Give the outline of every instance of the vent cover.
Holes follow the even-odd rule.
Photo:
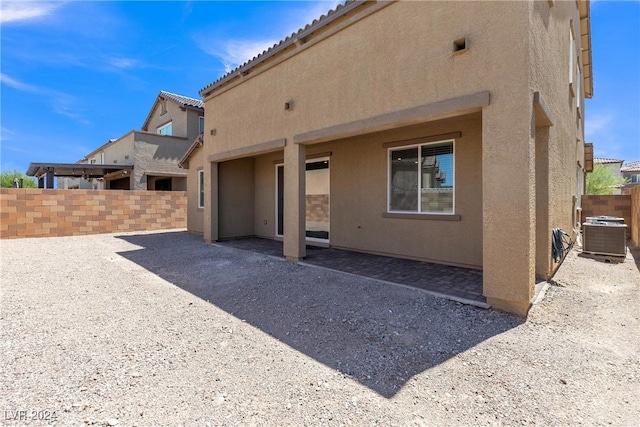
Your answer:
[[[626,257],[626,225],[614,222],[601,222],[588,222],[583,224],[583,252],[595,254]]]

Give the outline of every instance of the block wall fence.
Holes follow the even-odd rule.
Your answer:
[[[632,189],[629,194],[617,195],[584,195],[581,197],[582,215],[582,221],[585,222],[586,218],[590,216],[598,216],[602,215],[622,217],[627,225],[627,235],[633,242],[635,246],[640,246],[640,185]]]
[[[187,207],[186,192],[180,191],[167,192],[157,191],[93,190],[24,189],[2,188],[0,192],[0,238],[5,239],[29,237],[68,236],[105,233],[186,228]]]
[[[635,246],[640,247],[640,185],[631,188],[627,193],[631,198],[631,239]]]

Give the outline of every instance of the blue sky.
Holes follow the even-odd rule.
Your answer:
[[[109,140],[141,127],[159,91],[163,90],[198,98],[198,91],[231,69],[298,29],[337,5],[337,0],[325,1],[256,1],[128,2],[26,1],[1,3],[0,124],[1,170],[26,170],[30,162],[52,162],[73,163]],[[640,22],[640,2],[615,2],[600,0],[592,3],[592,29],[594,72],[594,98],[586,102],[586,140],[594,143],[596,156],[628,160],[640,160],[640,51],[638,45]]]

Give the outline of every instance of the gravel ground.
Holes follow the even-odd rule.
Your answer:
[[[623,263],[608,263],[571,252],[542,301],[533,307],[526,321],[508,314],[466,306],[409,289],[229,248],[203,244],[201,238],[181,231],[2,241],[0,372],[0,425],[184,425],[195,426],[310,425],[415,426],[468,425],[635,425],[640,417],[639,266],[630,254]]]

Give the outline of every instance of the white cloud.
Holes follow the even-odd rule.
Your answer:
[[[17,90],[28,93],[35,93],[51,102],[53,112],[75,120],[83,124],[90,124],[90,122],[82,117],[82,112],[76,108],[81,102],[74,96],[52,89],[35,86],[20,81],[3,73],[0,73],[0,82]]]
[[[4,84],[15,89],[25,92],[33,93],[38,92],[39,89],[36,87],[19,81],[3,73],[0,73],[0,83]]]
[[[136,67],[140,65],[140,63],[138,60],[129,58],[113,58],[108,61],[110,65],[116,68],[121,69],[127,69]]]
[[[221,38],[209,34],[205,35],[201,34],[194,38],[199,47],[206,53],[220,59],[227,73],[245,62],[262,53],[266,50],[310,23],[343,2],[338,0],[305,2],[303,7],[294,7],[287,11],[278,23],[277,35],[257,35],[252,38]]]
[[[601,114],[597,114],[591,113],[587,118],[585,122],[585,135],[587,140],[593,139],[598,136],[605,131],[609,131],[609,130],[614,118],[612,114],[608,113]]]
[[[0,3],[0,23],[4,24],[28,21],[32,21],[44,18],[50,15],[64,3],[60,2],[21,1],[20,2],[9,1]]]
[[[4,142],[9,141],[11,140],[11,136],[13,133],[12,131],[7,128],[3,127],[0,127],[0,141]]]
[[[220,59],[227,73],[231,71],[239,65],[249,60],[263,52],[278,42],[274,40],[247,40],[231,39],[223,42],[217,46],[208,46],[200,45],[205,52]]]

